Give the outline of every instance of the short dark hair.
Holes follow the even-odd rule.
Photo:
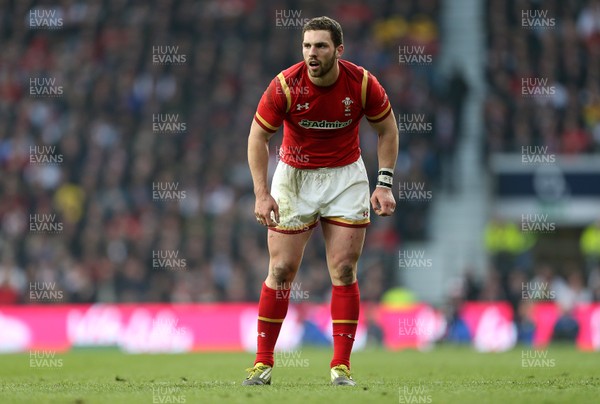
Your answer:
[[[320,16],[322,17],[317,17],[310,20],[305,24],[302,31],[303,37],[306,31],[320,30],[324,30],[329,32],[331,36],[333,43],[336,48],[343,43],[343,33],[340,24],[336,21],[326,16]]]

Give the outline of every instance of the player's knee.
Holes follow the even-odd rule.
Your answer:
[[[356,280],[355,271],[355,265],[348,263],[343,263],[338,266],[334,272],[333,277],[335,281],[344,285],[348,285],[352,284]]]
[[[270,275],[272,279],[276,284],[281,285],[292,282],[294,278],[295,270],[294,266],[288,263],[277,263],[272,266],[271,270]]]

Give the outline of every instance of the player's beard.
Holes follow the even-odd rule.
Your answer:
[[[319,78],[325,76],[333,67],[337,60],[335,56],[335,55],[328,60],[322,62],[318,60],[316,60],[320,63],[319,69],[315,70],[317,71],[312,71],[309,66],[307,61],[308,72],[311,77]]]

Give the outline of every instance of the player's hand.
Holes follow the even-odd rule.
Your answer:
[[[276,202],[270,194],[266,193],[264,194],[256,196],[255,207],[255,214],[257,222],[263,225],[270,227],[274,227],[278,225],[279,219],[279,208]]]
[[[380,216],[390,216],[395,211],[396,205],[395,199],[391,189],[382,187],[376,187],[372,195],[371,199],[371,203],[375,213]]]

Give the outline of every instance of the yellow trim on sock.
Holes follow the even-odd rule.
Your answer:
[[[335,324],[358,324],[358,320],[333,320],[331,321]]]
[[[258,320],[259,320],[272,323],[281,323],[285,320],[283,319],[272,319],[264,317],[258,316]]]

